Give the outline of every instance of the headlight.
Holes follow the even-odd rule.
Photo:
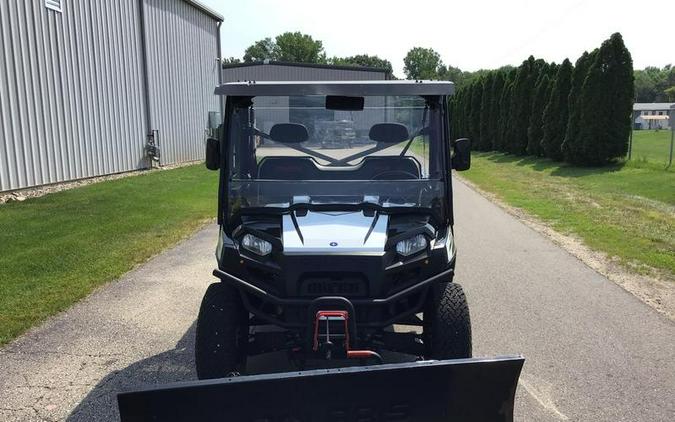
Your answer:
[[[447,256],[448,262],[451,262],[454,257],[456,253],[453,234],[449,231],[446,240],[446,246]]]
[[[246,234],[242,239],[241,244],[244,248],[258,255],[263,256],[267,255],[272,251],[272,246],[270,242],[264,240],[250,234]]]
[[[396,249],[397,253],[404,256],[408,256],[421,251],[427,247],[427,241],[423,234],[419,234],[415,236],[401,241],[396,244]]]

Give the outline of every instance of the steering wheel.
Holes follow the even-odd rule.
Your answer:
[[[382,180],[380,179],[389,180],[397,180],[402,178],[390,177],[393,175],[401,175],[405,176],[401,179],[419,179],[419,176],[411,172],[406,171],[402,170],[389,170],[378,173],[370,179],[372,180]]]

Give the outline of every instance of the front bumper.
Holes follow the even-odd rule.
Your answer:
[[[357,298],[345,299],[355,307],[358,327],[367,328],[383,328],[393,324],[421,311],[425,301],[428,288],[435,283],[451,280],[455,269],[450,268],[435,275],[403,289],[381,298]],[[215,269],[212,275],[240,290],[245,307],[257,318],[271,324],[287,328],[306,328],[307,324],[305,317],[312,304],[321,299],[332,299],[328,297],[308,298],[287,298],[279,297],[240,278],[219,269]],[[295,314],[300,318],[286,318],[286,316]]]

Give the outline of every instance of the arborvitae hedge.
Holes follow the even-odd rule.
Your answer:
[[[632,60],[630,53],[625,46],[620,34],[616,33],[600,47],[593,63],[590,67],[582,88],[580,107],[581,111],[580,128],[578,138],[580,150],[570,155],[573,163],[587,165],[602,165],[627,153],[634,86]]]
[[[471,87],[469,120],[469,137],[472,141],[472,144],[479,145],[481,144],[480,133],[480,108],[483,90],[482,89],[482,79],[478,79]]]
[[[507,133],[507,140],[506,151],[518,155],[525,155],[527,144],[527,132],[529,124],[531,109],[531,100],[534,82],[533,81],[533,74],[536,73],[534,56],[530,56],[519,68],[513,86],[509,123],[509,127]]]
[[[489,123],[491,120],[490,111],[491,89],[494,77],[493,72],[484,77],[481,85],[478,86],[482,88],[480,111],[480,120],[479,125],[480,135],[479,144],[475,146],[477,150],[485,151],[489,151],[491,147],[489,128]]]
[[[564,160],[568,162],[574,162],[574,156],[580,151],[579,134],[581,115],[581,95],[584,82],[589,69],[597,50],[590,53],[584,52],[581,57],[577,60],[572,76],[570,93],[568,102],[569,106],[569,116],[564,139],[561,147]]]
[[[490,109],[488,127],[488,137],[486,144],[488,150],[492,150],[496,149],[499,142],[498,140],[500,135],[500,121],[501,117],[500,108],[500,101],[505,82],[505,72],[501,71],[496,71],[493,76],[489,96],[489,105]]]
[[[532,108],[530,118],[530,123],[528,129],[528,136],[527,153],[536,156],[542,156],[543,152],[541,146],[541,141],[543,137],[543,112],[550,95],[550,80],[548,75],[545,71],[536,86],[534,98],[532,102]]]
[[[502,151],[520,155],[529,154],[586,165],[604,164],[626,154],[629,133],[633,92],[632,59],[618,33],[603,43],[600,49],[582,55],[573,67],[567,58],[560,66],[530,56],[517,69],[491,71],[459,90],[451,102],[453,137],[470,137],[475,149]]]
[[[505,151],[509,140],[508,135],[510,123],[510,111],[513,89],[513,85],[518,71],[514,68],[507,76],[505,79],[505,83],[500,102],[499,136],[495,143],[496,144],[495,149],[499,151]]]
[[[570,92],[573,66],[569,60],[565,59],[559,67],[552,84],[552,91],[542,117],[543,123],[543,133],[541,145],[544,156],[548,157],[559,162],[563,157],[561,147],[566,131],[569,114],[568,112],[569,108],[568,101]]]

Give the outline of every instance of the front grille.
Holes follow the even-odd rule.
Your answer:
[[[366,280],[361,274],[355,273],[334,273],[315,273],[303,275],[300,279],[300,296],[305,297],[334,296],[340,296],[349,298],[366,297],[368,294],[368,285]]]

